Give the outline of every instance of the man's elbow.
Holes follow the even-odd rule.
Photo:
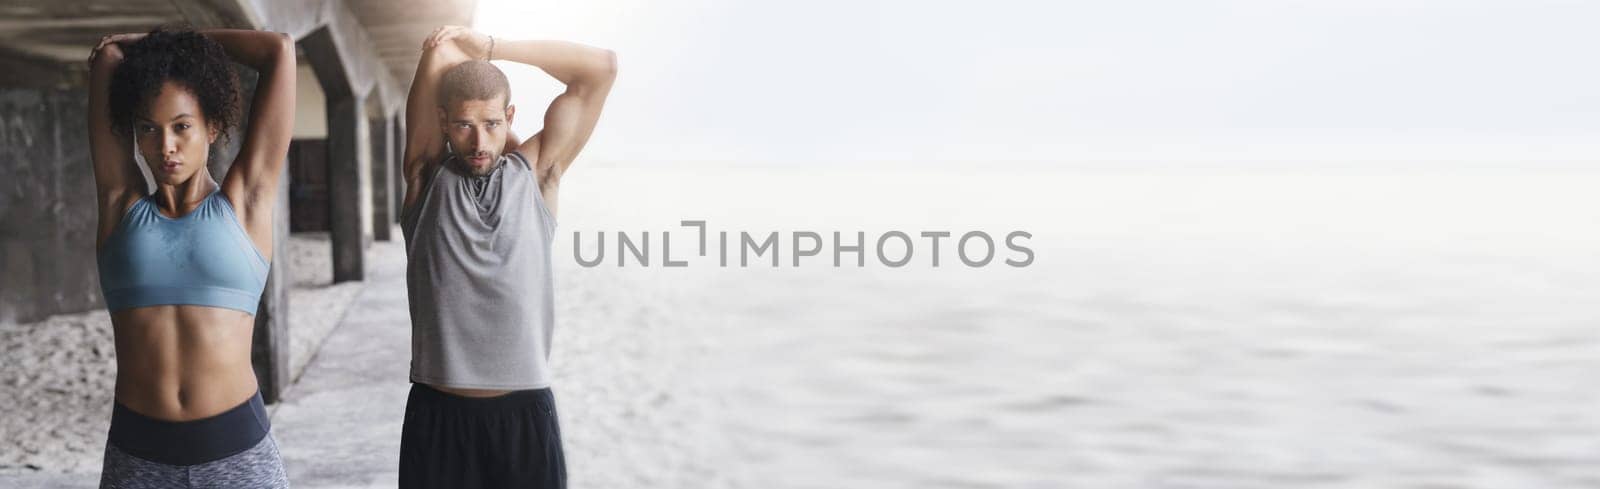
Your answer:
[[[597,90],[608,91],[616,76],[617,68],[617,57],[614,51],[607,49],[600,49],[599,52],[585,60],[587,66],[575,71],[570,76],[558,79],[564,84],[580,93],[592,93]]]
[[[615,79],[618,69],[618,60],[615,51],[603,48],[594,78],[600,83],[609,84]]]

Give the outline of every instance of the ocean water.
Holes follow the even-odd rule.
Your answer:
[[[572,482],[581,487],[1391,488],[1600,487],[1600,395],[1591,380],[1600,360],[1600,174],[1579,172],[1403,171],[1199,172],[952,168],[762,168],[619,165],[575,168],[564,184],[556,253],[560,321],[554,359]],[[1025,268],[1000,263],[1016,256],[1003,246],[987,267],[965,267],[947,239],[937,268],[919,237],[910,263],[897,269],[877,264],[872,240],[889,231],[1005,234],[1021,230],[1034,257]],[[719,266],[716,247],[698,257],[696,232],[680,220],[705,220],[713,244],[718,232],[778,233],[781,265]],[[866,232],[867,267],[832,266],[831,234]],[[616,264],[618,232],[650,239],[650,265]],[[800,230],[824,236],[822,253],[793,266],[789,239]],[[600,233],[610,248],[600,266],[580,267],[573,251],[592,259]],[[663,267],[662,230],[685,267]]]

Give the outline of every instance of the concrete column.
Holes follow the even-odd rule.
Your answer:
[[[267,282],[255,318],[254,337],[252,347],[252,360],[264,402],[275,403],[281,398],[283,392],[291,383],[289,351],[290,347],[288,287],[290,261],[286,245],[290,233],[289,182],[288,168],[285,164],[284,172],[280,177],[277,201],[273,211],[273,237],[272,262]]]
[[[366,234],[363,225],[361,189],[367,185],[362,160],[366,152],[361,150],[361,134],[367,131],[363,97],[347,93],[337,99],[330,91],[327,104],[329,206],[332,248],[333,282],[364,280],[364,254]]]
[[[298,42],[324,91],[327,126],[327,156],[329,221],[331,229],[333,279],[335,283],[364,279],[364,251],[369,235],[363,221],[370,218],[362,212],[370,201],[362,198],[368,175],[364,168],[369,167],[367,144],[367,126],[364,94],[368,90],[355,90],[350,74],[349,60],[343,59],[330,31],[325,26],[309,33]]]
[[[403,109],[391,117],[391,132],[392,170],[395,177],[393,181],[394,208],[395,208],[394,223],[400,223],[406,192],[406,184],[404,168],[405,122],[405,115]]]
[[[395,177],[392,162],[393,156],[391,152],[392,118],[382,116],[369,120],[370,126],[372,185],[372,207],[373,239],[379,241],[389,241],[394,211],[393,181]]]

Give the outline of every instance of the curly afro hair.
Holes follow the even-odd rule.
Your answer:
[[[145,114],[151,102],[159,93],[164,83],[172,81],[188,89],[197,99],[207,123],[226,138],[240,121],[242,106],[238,77],[231,65],[231,60],[219,43],[187,27],[160,27],[139,40],[123,48],[123,60],[112,74],[109,97],[110,110],[114,128],[122,134],[131,134],[133,121]]]

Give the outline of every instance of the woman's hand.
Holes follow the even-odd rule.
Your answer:
[[[487,59],[490,54],[489,50],[492,45],[492,39],[488,36],[463,26],[442,26],[434,31],[424,42],[423,49],[428,50],[446,42],[453,41],[462,52],[472,59]]]
[[[122,60],[121,45],[134,43],[145,37],[147,33],[141,32],[137,33],[124,33],[105,36],[92,51],[88,59],[88,64],[92,67],[99,60],[114,62]]]

